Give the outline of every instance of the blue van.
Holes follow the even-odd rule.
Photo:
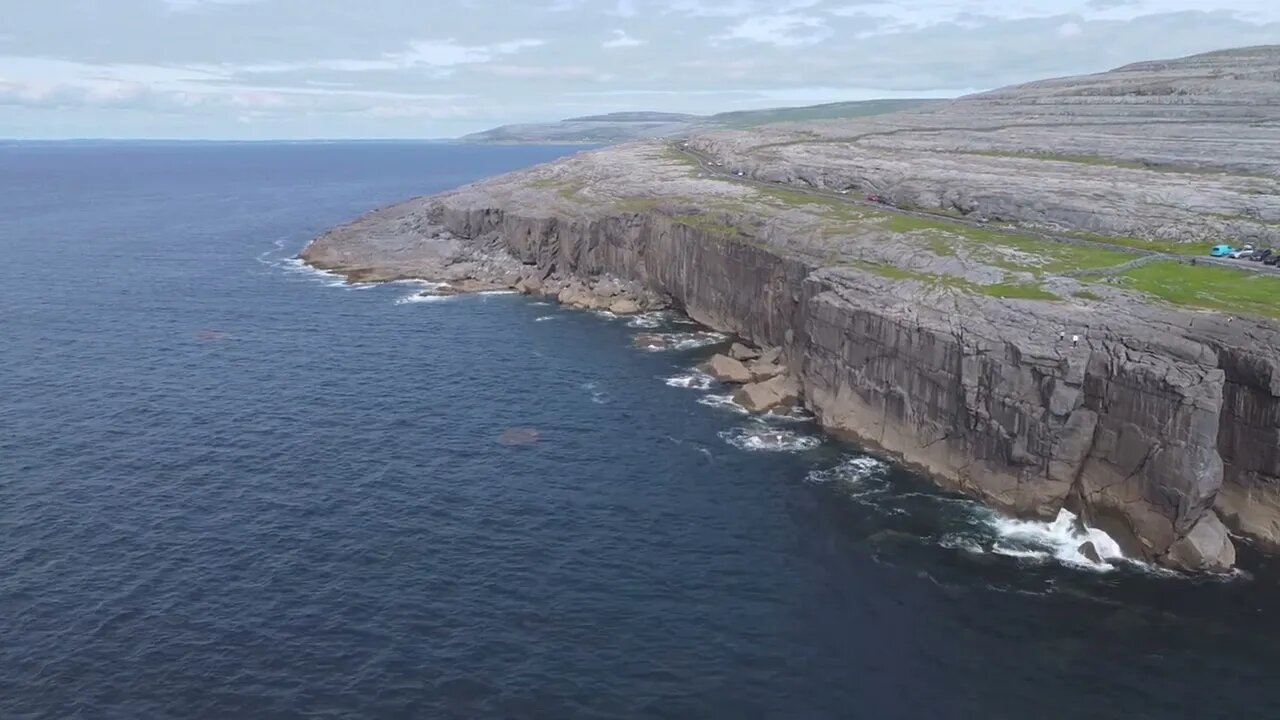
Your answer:
[[[1213,257],[1224,257],[1235,251],[1231,245],[1220,244],[1215,246],[1211,249],[1210,254]]]

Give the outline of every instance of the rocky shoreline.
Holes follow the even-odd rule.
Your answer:
[[[959,198],[945,189],[958,178],[950,170],[931,181],[927,166],[911,177],[912,203],[1089,231],[1120,218],[1144,237],[1121,239],[1144,247],[1130,254],[1122,243],[1061,244],[1019,233],[1015,224],[946,223],[847,202],[837,194],[798,194],[711,174],[667,143],[641,143],[606,149],[377,211],[315,239],[300,255],[307,263],[363,281],[420,278],[446,284],[438,293],[508,288],[555,299],[567,305],[622,315],[670,307],[742,344],[710,362],[709,373],[734,384],[738,403],[758,411],[799,403],[827,429],[898,458],[941,482],[1016,516],[1051,519],[1065,509],[1115,538],[1129,555],[1185,571],[1223,571],[1233,566],[1239,538],[1271,551],[1280,546],[1280,325],[1271,313],[1269,277],[1221,281],[1214,273],[1236,271],[1167,262],[1133,263],[1150,246],[1163,253],[1245,220],[1262,238],[1280,219],[1268,163],[1280,154],[1280,108],[1254,100],[1279,91],[1280,48],[1217,55],[1052,83],[1058,98],[1078,85],[1086,88],[1047,125],[1043,87],[1006,91],[939,110],[814,129],[825,137],[873,137],[905,143],[921,127],[981,128],[977,105],[993,107],[988,131],[947,130],[985,143],[958,166],[975,193]],[[1248,169],[1227,155],[1222,169],[1187,171],[1057,159],[989,149],[1003,134],[1019,144],[1073,133],[1073,124],[1105,125],[1110,143],[1149,143],[1149,124],[1189,113],[1201,124],[1180,124],[1178,149],[1195,140],[1200,129],[1237,121],[1252,147]],[[884,178],[849,176],[852,141],[812,142],[793,129],[693,139],[690,143],[727,163],[741,162],[751,141],[753,164],[740,170],[820,189],[825,181],[871,189]],[[1252,313],[1236,315],[1222,299],[1249,283],[1258,288],[1240,297]],[[1084,214],[1076,200],[1110,187],[1106,207]],[[1063,187],[1068,204],[1044,202],[1038,178]],[[1010,185],[1001,167],[1016,162],[1024,182]],[[1117,107],[1145,119],[1106,120]],[[1152,94],[1153,83],[1173,88],[1173,95]],[[1152,189],[1178,194],[1156,204]],[[1214,101],[1182,107],[1198,94]],[[1212,112],[1225,120],[1201,123]]]

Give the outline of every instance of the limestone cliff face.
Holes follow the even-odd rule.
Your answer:
[[[943,219],[847,201],[842,172],[896,172],[892,153],[926,152],[880,145],[941,137],[919,131],[939,123],[937,113],[874,121],[887,129],[844,144],[833,140],[842,129],[823,126],[818,137],[791,129],[691,140],[734,174],[725,177],[673,145],[650,143],[616,147],[375,212],[318,238],[301,254],[309,263],[363,280],[417,277],[452,282],[464,289],[553,286],[570,278],[616,277],[669,299],[698,321],[761,345],[780,346],[807,404],[824,426],[901,457],[946,484],[1018,515],[1049,517],[1065,506],[1116,536],[1130,551],[1177,568],[1217,571],[1232,566],[1236,553],[1226,528],[1280,551],[1280,326],[1257,301],[1245,316],[1214,295],[1201,300],[1130,271],[1155,259],[1170,276],[1215,283],[1226,269],[1182,266],[1165,257],[1008,226],[948,220],[972,205],[937,195]],[[961,118],[980,115],[973,107],[993,105],[992,118],[947,130],[987,140],[1069,135],[1073,112],[1092,116],[1089,155],[1039,158],[1027,149],[946,151],[939,161],[899,180],[941,186],[963,176],[986,214],[1028,218],[1081,231],[1149,231],[1153,240],[1194,239],[1246,220],[1262,238],[1280,223],[1279,195],[1254,191],[1276,186],[1280,125],[1254,121],[1256,106],[1235,100],[1226,116],[1213,116],[1210,102],[1174,107],[1168,153],[1191,138],[1208,145],[1227,122],[1243,122],[1252,151],[1214,166],[1187,168],[1188,158],[1155,157],[1146,121],[1163,111],[1147,102],[1151,72],[1175,89],[1219,87],[1200,59],[1183,65],[1141,66],[1087,79],[1085,93],[1075,81],[1057,81],[962,102]],[[1224,62],[1280,67],[1280,49],[1211,58],[1216,73]],[[1061,214],[1042,202],[1037,178],[1052,178],[1077,207]],[[1261,272],[1230,277],[1264,297],[1278,280]],[[1069,104],[1052,123],[1009,107]],[[1244,83],[1253,95],[1280,84],[1280,77],[1264,73]],[[1105,116],[1138,105],[1144,119],[1125,111],[1123,124]],[[1096,159],[1104,151],[1124,159],[1116,166]],[[808,185],[837,188],[830,193],[791,190]],[[1141,152],[1121,154],[1128,137]],[[926,193],[911,195],[913,204],[931,203]],[[992,202],[1018,209],[994,214]],[[1176,122],[1189,111],[1196,123]]]
[[[1049,517],[1068,505],[1128,542],[1129,550],[1179,567],[1210,569],[1231,566],[1235,553],[1212,506],[1223,486],[1224,464],[1268,488],[1274,479],[1274,453],[1265,456],[1260,469],[1252,446],[1262,432],[1275,439],[1275,413],[1280,397],[1271,385],[1270,361],[1237,354],[1234,348],[1177,336],[1164,337],[1112,320],[1093,329],[1077,349],[1058,339],[1035,302],[952,296],[933,308],[896,283],[851,269],[822,269],[741,240],[719,237],[659,214],[625,213],[593,219],[514,215],[500,208],[444,202],[434,210],[444,232],[485,248],[503,247],[520,262],[525,275],[594,277],[606,274],[636,280],[671,296],[693,319],[764,345],[783,345],[788,363],[803,383],[807,403],[824,425],[889,451],[951,485],[1016,514]],[[1009,318],[1020,314],[1029,326],[1011,334]],[[1249,468],[1236,468],[1236,457],[1251,457]]]

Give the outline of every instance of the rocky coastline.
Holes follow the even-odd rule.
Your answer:
[[[1280,200],[1248,189],[1279,187],[1267,162],[1280,157],[1280,108],[1252,100],[1280,90],[1280,50],[1250,50],[1127,69],[1079,81],[1091,90],[1055,109],[1060,132],[1100,119],[1099,105],[1141,116],[1107,125],[1113,136],[1149,141],[1148,124],[1211,111],[1238,120],[1257,149],[1247,169],[1227,154],[1222,166],[1171,177],[1169,169],[1031,157],[1029,150],[983,150],[965,169],[973,192],[956,204],[943,187],[957,179],[944,172],[932,188],[927,166],[895,187],[880,176],[849,180],[851,142],[834,143],[822,157],[797,132],[850,136],[894,125],[907,140],[920,127],[978,127],[973,106],[877,118],[860,125],[725,135],[691,140],[734,175],[713,174],[668,142],[637,143],[578,155],[560,162],[382,209],[316,238],[300,255],[306,263],[364,282],[417,278],[442,283],[432,294],[511,288],[578,307],[623,315],[669,308],[741,340],[705,369],[736,387],[736,402],[758,413],[801,404],[827,429],[888,453],[952,487],[1019,517],[1051,518],[1064,508],[1116,538],[1128,554],[1180,570],[1217,572],[1234,566],[1236,541],[1280,550],[1280,323],[1265,311],[1234,313],[1210,293],[1186,300],[1150,281],[1137,257],[1185,284],[1216,281],[1218,269],[1181,264],[1171,243],[1195,243],[1234,216],[1263,238],[1280,220]],[[1005,133],[1019,144],[1047,130],[1043,86],[988,97],[993,130],[972,133],[989,147]],[[847,202],[835,194],[879,187],[911,189],[911,204],[961,213],[955,225]],[[1130,255],[1119,240],[1100,249],[1056,244],[1019,230],[1023,226],[1118,233],[1119,206],[1129,241],[1151,243]],[[1056,183],[1068,182],[1058,166],[1074,162],[1075,183],[1058,206],[1041,203],[1037,167]],[[1028,184],[1024,198],[989,172],[1016,153]],[[1181,197],[1120,203],[1151,176],[1164,188],[1182,182]],[[1096,183],[1110,183],[1112,196],[1101,214],[1082,214],[1075,202]],[[736,174],[766,173],[785,189],[749,185]],[[831,196],[801,196],[784,188],[822,189],[826,176]],[[1185,212],[1199,219],[1174,229],[1166,223]],[[1009,223],[975,225],[999,215]],[[1172,92],[1152,95],[1152,82]]]

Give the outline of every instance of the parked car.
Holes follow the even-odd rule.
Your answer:
[[[1224,244],[1214,246],[1209,253],[1213,257],[1224,257],[1228,256],[1236,250],[1232,246]]]
[[[1260,249],[1255,251],[1249,258],[1249,260],[1257,262],[1265,261],[1269,257],[1274,254],[1273,249]]]
[[[1273,266],[1277,266],[1280,262],[1280,253],[1274,253],[1269,257],[1262,262],[1266,265]]]
[[[1255,249],[1253,245],[1248,244],[1226,256],[1232,259],[1243,259],[1251,256]]]

